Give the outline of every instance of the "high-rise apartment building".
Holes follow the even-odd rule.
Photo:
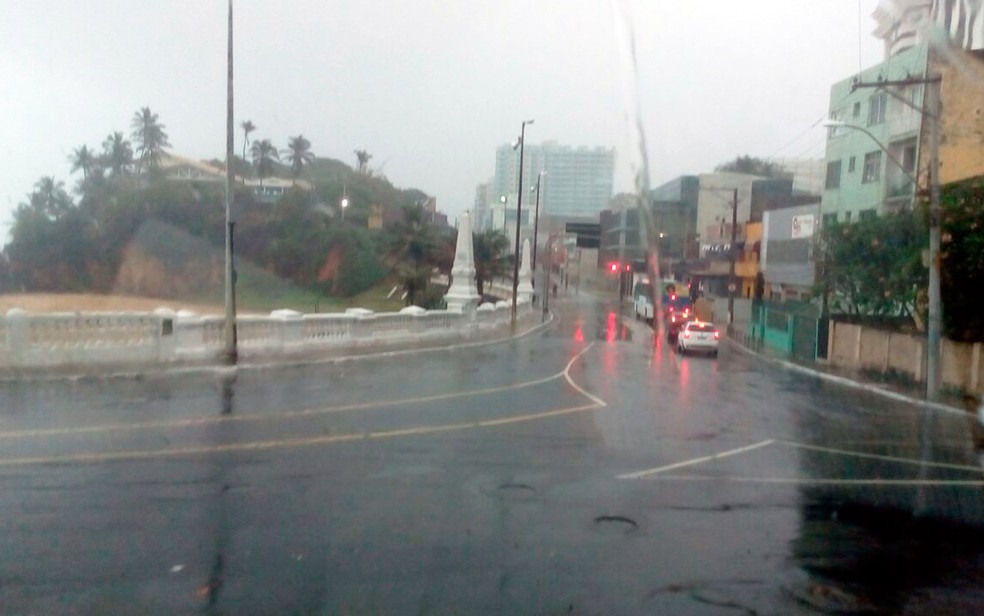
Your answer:
[[[554,142],[547,142],[541,145],[527,144],[524,149],[523,180],[528,187],[522,202],[532,204],[536,195],[529,190],[536,185],[538,175],[542,170],[540,205],[541,213],[556,217],[597,217],[605,208],[612,195],[615,149],[600,147],[575,147],[560,145]],[[493,195],[514,195],[518,190],[519,150],[504,144],[497,149],[495,178],[492,183],[494,190]]]

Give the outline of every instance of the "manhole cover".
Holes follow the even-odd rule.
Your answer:
[[[534,499],[537,492],[533,486],[522,483],[504,483],[496,485],[485,485],[481,490],[485,494],[502,500],[519,501],[525,501]]]
[[[637,531],[639,527],[637,522],[630,518],[624,516],[614,515],[605,515],[594,518],[594,523],[597,528],[607,531],[626,534]]]

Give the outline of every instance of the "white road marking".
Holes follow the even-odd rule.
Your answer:
[[[737,455],[768,446],[774,443],[773,438],[754,444],[734,449],[709,456],[705,456],[684,461],[651,469],[619,475],[616,477],[619,479],[637,479],[666,472],[666,471],[698,464]]]
[[[681,475],[661,475],[653,479],[661,481],[675,481],[747,483],[799,485],[892,486],[902,487],[915,486],[968,486],[973,487],[984,486],[984,480],[908,479],[840,479],[780,477],[701,476]]]
[[[606,407],[608,403],[588,392],[574,381],[570,375],[570,370],[574,363],[591,349],[596,344],[592,341],[569,361],[562,373],[570,386],[586,397],[591,400],[600,407]]]
[[[775,443],[801,449],[815,451],[836,455],[870,459],[928,467],[968,471],[980,473],[984,472],[980,466],[974,466],[926,461],[917,459],[883,455],[806,444],[782,440],[777,440]]]

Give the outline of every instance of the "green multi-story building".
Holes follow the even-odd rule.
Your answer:
[[[922,84],[876,88],[865,87],[855,88],[856,83],[873,83],[880,80],[895,81],[924,77],[927,70],[927,46],[922,44],[899,51],[881,63],[833,85],[830,97],[828,138],[826,150],[826,176],[821,205],[821,215],[825,221],[836,220],[849,222],[863,217],[898,211],[911,207],[915,191],[912,179],[917,173],[923,116],[918,110],[922,105],[924,88]]]

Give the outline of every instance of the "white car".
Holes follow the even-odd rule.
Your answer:
[[[682,326],[677,337],[677,349],[682,355],[692,351],[706,352],[717,357],[720,338],[720,331],[711,323],[699,321],[689,321]]]

